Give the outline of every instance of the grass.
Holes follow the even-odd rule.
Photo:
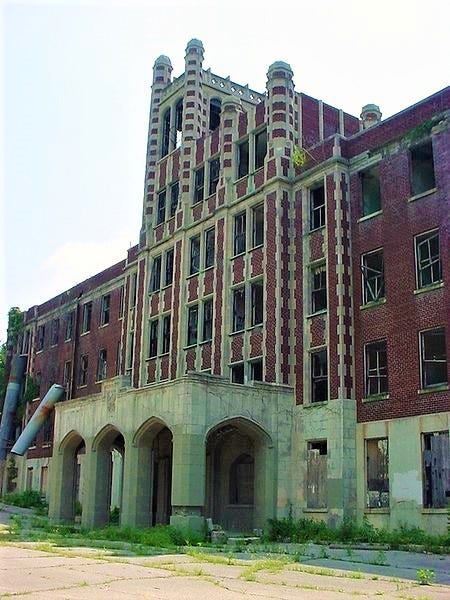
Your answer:
[[[38,509],[44,511],[47,506],[40,493],[34,490],[29,490],[22,492],[12,493],[6,494],[1,497],[2,502],[8,505],[12,505],[24,508],[31,508]]]

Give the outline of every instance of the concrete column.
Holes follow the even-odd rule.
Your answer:
[[[85,469],[85,488],[83,512],[82,513],[82,526],[89,529],[104,526],[108,524],[109,516],[109,506],[111,475],[111,464],[110,449],[106,450],[99,448],[92,450],[86,449],[86,454],[84,463]]]
[[[72,452],[66,450],[65,452],[56,452],[52,459],[52,467],[50,471],[49,484],[50,495],[49,508],[49,519],[54,522],[72,522],[74,519],[74,507],[73,490],[75,463],[75,459]]]
[[[206,456],[204,438],[202,434],[174,432],[173,439],[172,495],[172,515],[170,521],[171,525],[182,528],[188,528],[194,530],[203,531],[205,520],[203,513],[205,500],[205,479],[206,471],[205,464]]]
[[[136,527],[150,527],[152,522],[151,515],[152,460],[152,455],[151,448],[146,446],[140,447],[130,444],[125,453],[123,491],[121,521],[121,525]]]

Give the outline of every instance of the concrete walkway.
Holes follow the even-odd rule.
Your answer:
[[[307,560],[307,564],[285,563],[281,560],[259,560],[245,561],[203,554],[148,557],[113,556],[108,551],[83,548],[64,548],[45,544],[15,543],[0,546],[0,599],[11,597],[38,600],[62,599],[67,600],[98,600],[153,599],[196,600],[206,598],[210,600],[258,599],[345,600],[353,597],[362,599],[394,598],[400,600],[447,600],[450,596],[450,587],[441,585],[419,586],[416,581],[342,570],[342,561],[336,561],[339,570],[329,570],[335,561],[328,559]],[[414,555],[398,556],[405,553],[395,553],[399,566],[398,573],[405,567],[403,560],[411,559],[409,573],[419,564]],[[434,558],[440,562],[419,562],[444,570],[449,563]]]

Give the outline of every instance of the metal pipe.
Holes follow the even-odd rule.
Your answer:
[[[11,370],[9,380],[7,387],[1,420],[0,429],[0,460],[5,460],[7,455],[7,447],[12,437],[12,429],[19,400],[20,392],[27,364],[27,355],[17,355],[12,359]]]
[[[38,433],[50,416],[54,409],[55,404],[64,396],[65,388],[58,384],[53,384],[39,405],[37,409],[24,429],[11,450],[11,453],[23,456],[35,438]]]

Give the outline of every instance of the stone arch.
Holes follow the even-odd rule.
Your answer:
[[[276,482],[274,449],[271,437],[265,429],[255,421],[242,416],[228,418],[213,426],[206,432],[206,516],[230,531],[251,531],[255,528],[262,528],[268,518],[274,515]]]
[[[54,494],[51,495],[52,505],[50,508],[50,514],[55,520],[65,522],[72,522],[75,520],[77,501],[82,505],[82,501],[81,494],[84,487],[83,483],[84,477],[84,456],[86,452],[86,444],[84,438],[78,431],[73,430],[67,433],[59,445],[54,462],[54,476],[56,483]]]

